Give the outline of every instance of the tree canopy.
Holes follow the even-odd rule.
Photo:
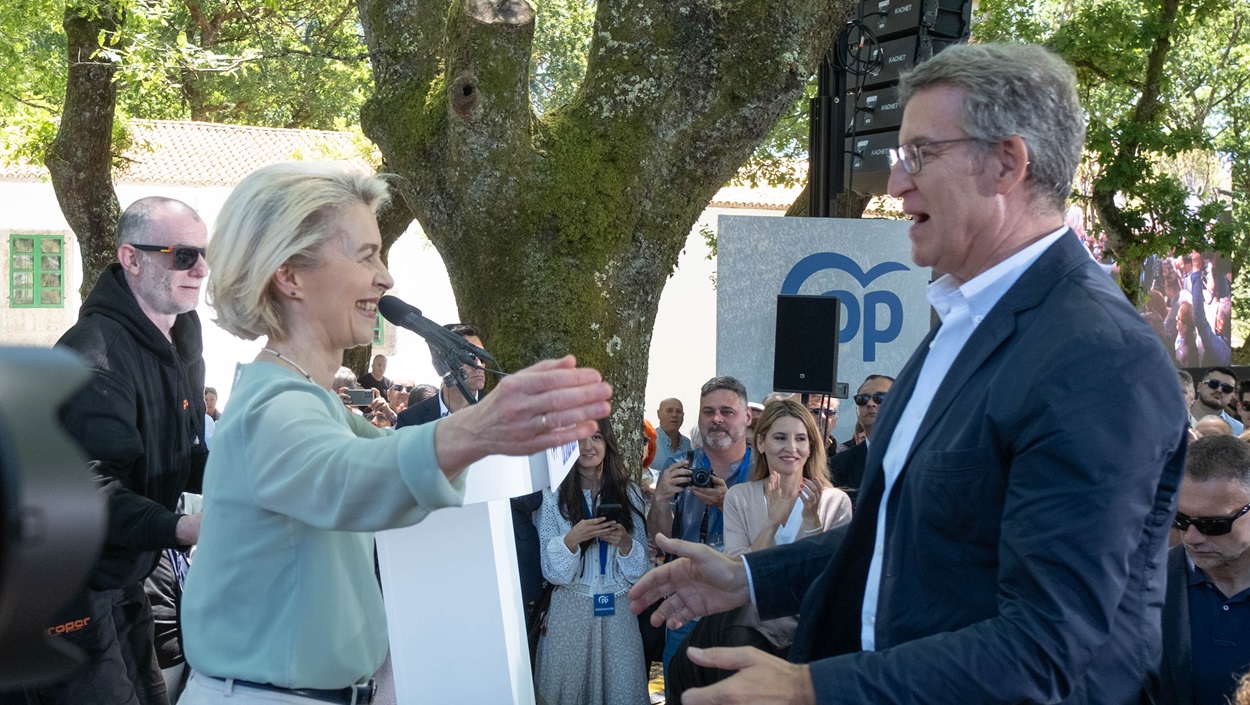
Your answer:
[[[1075,196],[1076,203],[1096,216],[1092,224],[1106,234],[1108,250],[1121,265],[1121,286],[1132,299],[1138,298],[1140,263],[1148,255],[1193,249],[1213,249],[1232,257],[1235,271],[1243,273],[1250,238],[1246,219],[1247,189],[1246,160],[1250,153],[1250,136],[1246,122],[1250,112],[1250,39],[1246,32],[1246,13],[1250,6],[1245,0],[983,0],[973,36],[980,40],[1013,40],[1045,43],[1075,66],[1088,119],[1087,156]]]
[[[125,141],[126,116],[307,128],[362,128],[381,150],[384,170],[398,173],[396,206],[381,215],[390,242],[415,216],[446,262],[463,317],[490,330],[492,345],[509,366],[572,350],[618,384],[621,420],[639,418],[654,309],[691,226],[716,191],[748,164],[748,180],[788,183],[806,142],[805,91],[822,55],[857,4],[848,0],[508,0],[29,0],[0,6],[0,110],[10,151],[48,163],[66,216],[83,244],[86,287],[111,256],[117,204],[109,174]],[[1246,251],[1248,60],[1243,0],[982,0],[974,38],[1045,42],[1077,66],[1090,123],[1087,160],[1076,198],[1107,234],[1109,251],[1121,262],[1126,292],[1135,294],[1135,261],[1179,246],[1211,247],[1232,254],[1240,272]],[[1226,186],[1215,177],[1222,166],[1233,175]],[[1232,204],[1231,224],[1217,219]]]

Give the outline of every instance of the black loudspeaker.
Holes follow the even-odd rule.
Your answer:
[[[837,374],[837,361],[841,303],[838,298],[829,296],[781,295],[777,296],[773,391],[829,394],[834,391]]]
[[[844,182],[848,187],[861,194],[884,194],[888,192],[888,183],[891,168],[889,158],[889,151],[898,145],[898,129],[889,131],[855,136],[854,141],[849,137],[844,141],[848,157],[844,174]]]

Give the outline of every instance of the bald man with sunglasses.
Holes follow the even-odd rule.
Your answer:
[[[1164,658],[1161,670],[1163,687],[1162,702],[1184,705],[1223,705],[1233,694],[1238,676],[1250,669],[1250,516],[1250,445],[1234,437],[1225,435],[1200,438],[1189,447],[1173,528],[1182,541],[1169,552],[1166,600],[1163,615]]]
[[[94,371],[89,383],[62,412],[61,422],[96,465],[95,476],[108,502],[105,546],[86,587],[50,627],[87,653],[86,663],[68,679],[28,693],[33,703],[133,705],[167,705],[170,701],[154,649],[152,608],[143,584],[166,550],[184,549],[198,542],[199,515],[182,515],[177,508],[183,491],[199,492],[207,454],[204,438],[205,407],[201,325],[195,310],[208,269],[204,257],[208,230],[199,215],[184,203],[164,197],[137,200],[123,214],[118,225],[117,261],[106,268],[80,309],[78,321],[56,344],[75,350]]]

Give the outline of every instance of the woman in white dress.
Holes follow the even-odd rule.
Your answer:
[[[637,619],[631,612],[627,591],[649,568],[642,495],[637,485],[630,481],[609,419],[599,420],[599,432],[580,442],[580,455],[575,466],[555,493],[545,492],[541,513],[540,540],[543,547],[541,562],[544,577],[555,586],[545,624],[539,637],[536,670],[537,692],[548,705],[642,705],[648,702],[642,642]]]

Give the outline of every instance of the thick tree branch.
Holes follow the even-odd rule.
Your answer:
[[[7,90],[0,91],[0,92],[17,102],[36,109],[42,110],[50,114],[54,115],[58,114],[56,108],[44,103],[35,102],[11,91]]]
[[[1137,128],[1155,125],[1164,107],[1160,98],[1162,94],[1164,71],[1173,40],[1180,0],[1164,0],[1161,7],[1157,33],[1152,42],[1140,95],[1134,109],[1130,124],[1126,127],[1115,156],[1107,171],[1095,180],[1092,194],[1095,207],[1107,232],[1109,249],[1122,261],[1131,241],[1134,226],[1126,218],[1123,210],[1115,201],[1121,176],[1136,169],[1141,144]],[[1135,292],[1125,289],[1131,295]]]
[[[99,56],[99,38],[113,39],[119,36],[123,21],[114,3],[103,0],[90,12],[81,12],[71,4],[66,10],[63,25],[66,33],[68,70],[65,100],[57,133],[45,161],[61,209],[80,243],[83,257],[83,296],[92,288],[100,272],[114,259],[113,243],[120,210],[111,175],[112,140],[117,88],[113,78],[116,67]]]
[[[443,41],[450,0],[357,0],[363,33],[372,58],[376,89],[379,93],[398,90],[403,86],[418,86],[429,81],[438,71],[438,61]]]

